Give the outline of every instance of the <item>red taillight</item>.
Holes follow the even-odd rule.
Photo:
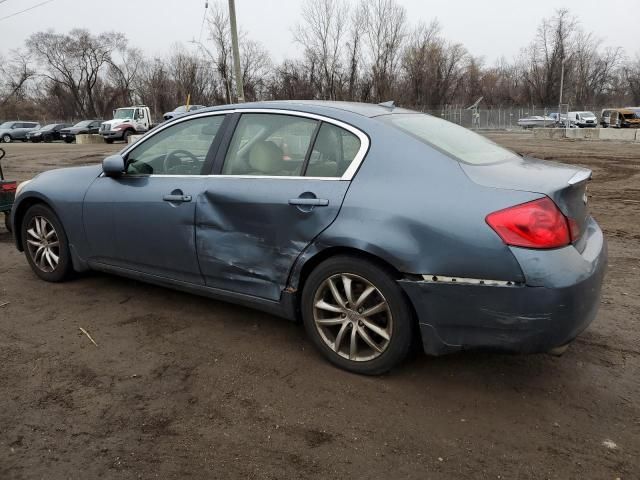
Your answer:
[[[17,188],[17,183],[15,182],[6,182],[0,184],[1,190],[5,192],[15,192]]]
[[[562,247],[571,244],[571,235],[568,220],[549,197],[522,204],[492,213],[486,217],[486,221],[507,245],[541,249]]]

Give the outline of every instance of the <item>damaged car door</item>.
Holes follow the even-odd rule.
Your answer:
[[[196,208],[196,240],[199,262],[207,286],[277,301],[286,285],[289,272],[296,259],[312,240],[332,223],[339,211],[357,163],[362,160],[368,144],[367,136],[350,126],[312,115],[294,112],[270,113],[266,111],[240,114],[234,132],[221,148],[214,175],[207,179],[204,192]]]
[[[175,123],[142,140],[124,153],[125,171],[119,176],[102,176],[95,180],[86,193],[83,209],[83,218],[90,251],[90,261],[169,279],[196,284],[204,284],[197,260],[194,235],[194,221],[197,199],[202,192],[205,179],[210,170],[217,145],[215,141],[226,116],[218,114],[185,119]]]

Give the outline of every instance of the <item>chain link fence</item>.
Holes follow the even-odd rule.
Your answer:
[[[533,106],[529,107],[489,108],[480,108],[476,111],[457,106],[447,106],[431,109],[423,109],[422,111],[431,115],[442,118],[470,129],[499,129],[506,130],[523,128],[518,125],[518,119],[534,116],[539,116],[547,119],[550,114],[559,112],[559,108],[557,105],[552,107],[539,107]],[[566,105],[562,105],[562,114],[565,115],[569,111],[588,111],[593,112],[599,119],[601,110],[605,107],[599,106],[570,106],[568,110]],[[548,125],[543,119],[543,126],[552,126],[556,123],[549,118]]]

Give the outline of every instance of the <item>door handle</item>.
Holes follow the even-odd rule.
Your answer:
[[[192,198],[192,196],[191,195],[169,194],[168,195],[164,195],[163,200],[169,202],[174,203],[178,203],[191,202]]]
[[[330,201],[326,199],[312,198],[295,198],[288,201],[289,205],[298,206],[328,206]]]

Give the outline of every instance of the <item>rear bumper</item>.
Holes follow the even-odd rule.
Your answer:
[[[524,249],[512,249],[527,280],[524,285],[497,286],[403,280],[399,282],[409,297],[418,316],[424,349],[427,354],[438,355],[468,349],[476,349],[523,353],[545,352],[573,341],[594,319],[599,308],[601,288],[607,264],[607,245],[599,226],[592,220],[585,235],[590,235],[582,254],[572,246],[550,251],[539,251]]]

